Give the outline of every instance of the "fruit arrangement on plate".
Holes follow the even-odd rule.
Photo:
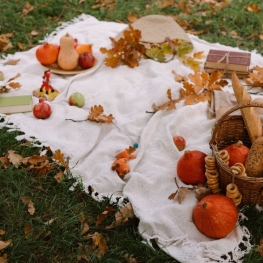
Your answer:
[[[57,45],[49,43],[45,43],[38,47],[36,51],[36,57],[39,62],[45,67],[56,73],[63,73],[61,72],[70,73],[78,73],[93,67],[96,61],[95,57],[93,55],[92,48],[92,44],[79,44],[77,39],[67,33],[59,39],[61,44]]]

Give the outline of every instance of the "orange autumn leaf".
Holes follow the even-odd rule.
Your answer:
[[[202,51],[198,52],[197,52],[193,54],[193,57],[197,59],[201,59],[204,58],[204,52]]]
[[[111,114],[107,116],[103,114],[104,110],[102,106],[100,105],[96,105],[92,107],[91,108],[88,116],[88,120],[93,121],[100,123],[113,123],[111,122],[115,119],[114,118]]]
[[[60,164],[66,168],[66,171],[70,170],[69,169],[67,162],[65,160],[64,155],[60,150],[56,150],[52,157]]]
[[[253,67],[251,71],[248,76],[249,76],[249,78],[245,78],[244,80],[246,83],[247,84],[253,87],[263,87],[263,67],[256,66],[254,67]]]
[[[260,8],[257,4],[253,3],[254,4],[247,4],[245,5],[245,9],[248,11],[256,13],[260,13],[261,9]]]
[[[112,41],[113,48],[108,49],[104,48],[105,47],[100,48],[101,53],[106,54],[106,58],[104,60],[104,64],[109,67],[115,68],[120,64],[126,65],[132,68],[139,65],[139,60],[142,58],[145,51],[145,47],[140,42],[141,34],[140,30],[134,29],[130,24],[128,29],[123,31],[123,36],[118,41],[110,37],[111,43]]]
[[[136,15],[132,12],[130,12],[127,17],[128,21],[132,23],[136,21],[138,19]]]
[[[167,91],[167,96],[169,100],[161,105],[157,107],[154,103],[152,106],[155,111],[171,109],[176,109],[175,104],[181,100],[185,100],[185,105],[191,105],[195,104],[199,102],[203,102],[208,101],[210,104],[213,90],[223,90],[221,89],[229,83],[227,81],[220,79],[223,77],[223,73],[218,71],[212,72],[214,73],[209,74],[203,71],[204,72],[195,71],[194,74],[189,73],[189,78],[190,82],[188,81],[183,81],[183,87],[179,91],[180,96],[176,99],[171,99],[171,91],[169,88]]]

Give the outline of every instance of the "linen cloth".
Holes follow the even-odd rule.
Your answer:
[[[152,103],[159,105],[167,101],[167,89],[171,88],[172,96],[176,98],[182,85],[175,81],[173,71],[185,76],[194,72],[176,57],[168,63],[159,63],[152,60],[141,60],[138,67],[119,66],[115,68],[106,67],[103,62],[104,56],[99,52],[100,47],[111,47],[110,37],[114,37],[128,25],[118,23],[101,21],[89,15],[84,14],[63,25],[43,40],[57,45],[61,36],[67,33],[78,39],[79,43],[92,43],[94,55],[99,62],[94,68],[81,74],[71,76],[52,74],[50,84],[61,92],[50,104],[52,108],[52,115],[46,120],[37,119],[30,113],[8,115],[2,126],[11,122],[10,128],[18,128],[26,133],[17,139],[34,137],[54,150],[60,149],[68,159],[73,176],[80,177],[87,191],[90,185],[98,194],[95,198],[100,200],[103,196],[128,198],[132,205],[136,216],[140,219],[138,230],[146,241],[156,240],[161,249],[182,263],[229,262],[242,262],[242,258],[251,248],[249,230],[239,224],[227,237],[217,240],[206,237],[197,230],[192,219],[192,210],[197,203],[194,193],[189,193],[180,205],[177,200],[168,200],[169,195],[177,190],[175,182],[177,162],[183,153],[178,151],[173,142],[173,135],[182,135],[187,141],[186,150],[199,150],[211,155],[209,144],[214,120],[207,117],[208,103],[200,103],[190,106],[184,106],[183,102],[177,103],[177,109],[159,111],[154,114],[145,111],[152,111]],[[6,59],[20,59],[16,66],[0,64],[0,70],[4,72],[6,80],[20,73],[21,77],[16,80],[23,86],[18,90],[12,91],[7,95],[32,94],[33,90],[41,86],[44,69],[35,58],[36,47],[28,51],[6,56]],[[140,145],[135,152],[137,158],[128,161],[131,169],[123,181],[111,167],[117,152],[130,146],[135,142]],[[87,120],[90,108],[95,105],[103,105],[105,115],[112,114],[117,122],[110,124],[95,123]],[[194,46],[193,52],[204,51],[205,56],[210,49],[233,50],[239,51],[239,49],[204,41],[193,35],[188,34]],[[81,92],[85,97],[86,102],[83,109],[68,105],[68,98],[74,92]],[[263,57],[252,51],[252,66],[263,65]],[[86,120],[80,123],[65,119]],[[230,80],[230,85],[224,89],[232,92]],[[179,186],[185,185],[177,178]],[[34,98],[34,103],[38,102],[38,98]],[[239,246],[244,245],[243,252]]]

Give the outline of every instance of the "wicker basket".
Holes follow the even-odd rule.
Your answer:
[[[227,111],[215,124],[212,130],[212,137],[209,144],[216,159],[218,172],[219,172],[219,184],[224,194],[227,185],[232,182],[233,182],[237,185],[239,190],[242,195],[242,205],[256,204],[263,205],[263,177],[234,176],[234,179],[229,167],[225,163],[219,156],[218,152],[227,146],[240,140],[248,147],[251,147],[251,143],[248,134],[245,124],[241,115],[229,115],[237,110],[248,107],[259,107],[263,108],[263,103],[251,103],[253,102],[245,104],[236,106]]]

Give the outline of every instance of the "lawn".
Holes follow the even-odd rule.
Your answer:
[[[116,217],[120,212],[127,213],[128,206],[122,209],[108,197],[101,202],[97,202],[88,193],[84,191],[80,180],[72,176],[62,152],[52,152],[48,147],[44,147],[37,138],[33,138],[33,143],[25,140],[17,141],[16,137],[24,132],[11,130],[4,126],[0,130],[0,178],[1,184],[0,205],[1,209],[0,226],[0,262],[17,262],[21,263],[50,262],[128,262],[132,263],[141,262],[178,262],[160,250],[153,239],[152,247],[144,244],[142,238],[137,230],[138,220],[130,211],[129,218],[122,217],[121,221]],[[212,43],[216,42],[249,51],[256,50],[263,56],[263,4],[261,0],[242,0],[222,1],[218,0],[174,1],[165,0],[161,1],[147,0],[136,1],[120,0],[103,0],[99,1],[79,0],[59,0],[55,2],[51,0],[27,1],[1,0],[0,9],[0,49],[2,57],[20,51],[25,51],[37,45],[45,36],[53,31],[63,23],[69,21],[83,13],[90,14],[100,20],[129,23],[144,15],[153,14],[171,15],[186,31]],[[251,219],[244,222],[253,237],[251,243],[259,245],[262,237],[263,213],[254,208],[244,207],[242,212]],[[244,263],[257,263],[262,262],[262,257],[254,248],[243,259]],[[13,160],[19,160],[18,164],[8,161],[7,156]],[[48,168],[42,169],[43,162],[48,163]],[[22,163],[26,158],[27,164]],[[0,121],[4,122],[4,116]],[[14,151],[19,155],[14,155]]]

